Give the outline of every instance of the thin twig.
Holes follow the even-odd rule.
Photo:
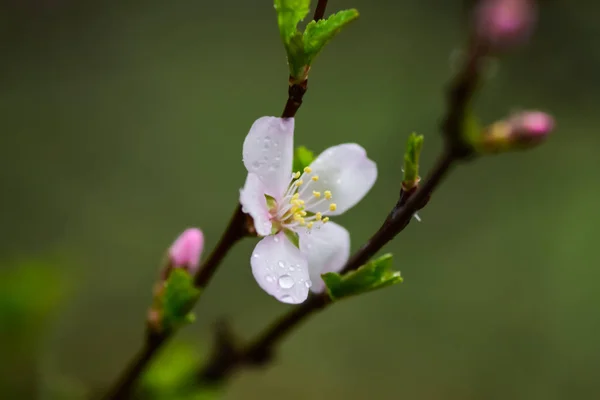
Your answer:
[[[149,332],[142,348],[134,357],[116,382],[102,398],[104,400],[124,400],[129,398],[137,382],[141,375],[162,347],[173,335],[174,331],[168,331],[161,333]],[[195,285],[200,288],[206,287],[223,259],[235,243],[247,235],[247,215],[243,213],[241,205],[238,205],[231,219],[227,228],[221,237],[216,247],[199,269],[194,279]],[[286,105],[282,114],[282,118],[293,118],[299,109],[307,89],[307,79],[300,83],[290,83]],[[323,18],[327,4],[327,0],[319,0],[314,15],[314,19],[318,20]],[[221,364],[233,365],[235,357],[223,357],[229,361]]]

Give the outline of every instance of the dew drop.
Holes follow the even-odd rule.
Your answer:
[[[312,282],[311,280],[307,280],[306,282],[305,280],[305,285],[308,289],[309,288],[312,286]]]
[[[261,256],[257,253],[254,253],[253,256],[254,258],[258,258]]]
[[[271,145],[271,138],[268,136],[267,135],[264,139],[263,144],[264,149],[269,149]]]
[[[294,299],[289,295],[285,295],[281,297],[280,300],[285,303],[291,304],[295,303]]]
[[[281,275],[278,280],[279,286],[283,289],[289,289],[293,287],[295,283],[293,278],[291,276],[287,275]]]
[[[285,268],[286,265],[284,261],[283,260],[279,260],[278,262],[278,266],[281,268]]]
[[[277,242],[275,243],[279,242],[279,238],[280,237],[274,236],[273,240],[275,241],[273,242]]]
[[[296,270],[295,269],[294,267],[290,265],[288,269],[291,273],[292,272]]]
[[[272,283],[274,280],[273,276],[269,275],[267,275],[266,274],[265,279],[268,283]]]

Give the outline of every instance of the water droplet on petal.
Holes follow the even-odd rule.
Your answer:
[[[288,268],[290,272],[291,272],[295,271],[295,268],[294,267],[290,265],[290,267]]]
[[[291,304],[295,303],[294,299],[289,295],[285,295],[281,297],[280,300],[285,303]]]
[[[305,283],[305,285],[308,289],[309,288],[312,286],[312,282],[311,280],[307,280]]]
[[[274,280],[273,276],[269,275],[266,275],[265,278],[266,281],[270,283],[272,283]]]
[[[282,289],[289,289],[293,287],[295,283],[293,278],[289,275],[284,275],[280,276],[278,281],[279,285]]]
[[[273,242],[277,242],[275,243],[279,242],[279,237],[275,236],[273,240],[275,241]]]
[[[279,260],[278,262],[278,266],[281,268],[285,268],[286,266],[285,262],[283,260]]]
[[[254,253],[253,256],[255,258],[259,258],[260,257],[259,253]]]

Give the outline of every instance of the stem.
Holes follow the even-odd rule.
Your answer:
[[[323,19],[327,5],[328,0],[319,0],[317,6],[315,10],[313,19],[316,21]]]
[[[104,400],[124,400],[129,398],[139,378],[158,352],[174,333],[172,330],[164,333],[149,333],[143,347],[134,358],[116,382],[102,398]],[[205,288],[208,284],[223,259],[235,243],[248,234],[246,226],[247,216],[242,212],[242,207],[239,203],[233,216],[214,250],[200,268],[194,278],[195,285],[199,288]],[[298,83],[291,82],[288,91],[288,98],[281,118],[294,118],[301,105],[305,92],[306,94],[308,80]],[[327,0],[319,0],[314,15],[314,19],[318,20],[323,18],[327,4]],[[236,357],[222,355],[224,359],[215,361],[226,366],[224,371],[236,363]],[[290,324],[290,329],[294,324],[293,320]]]

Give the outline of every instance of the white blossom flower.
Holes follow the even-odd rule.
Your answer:
[[[294,118],[286,119],[271,117],[260,117],[252,126],[243,144],[243,162],[248,171],[246,183],[240,194],[240,201],[244,211],[253,218],[256,231],[263,238],[256,246],[251,257],[252,273],[262,289],[284,303],[301,303],[307,298],[309,289],[317,293],[325,288],[320,274],[339,271],[349,258],[350,246],[350,236],[345,228],[329,221],[329,217],[341,214],[359,202],[373,186],[377,176],[377,165],[367,157],[366,152],[360,145],[349,143],[331,147],[319,155],[310,166],[301,171],[292,172]],[[299,242],[293,243],[296,234]]]

